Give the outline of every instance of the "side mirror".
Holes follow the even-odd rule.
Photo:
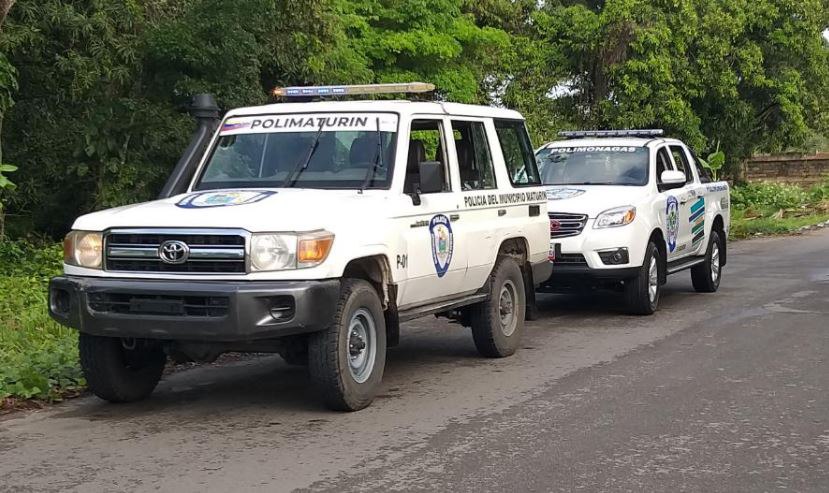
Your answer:
[[[683,187],[686,182],[686,176],[683,172],[674,170],[664,170],[661,175],[661,181],[660,188],[664,190],[669,190]]]
[[[419,192],[425,194],[442,192],[445,180],[444,179],[444,168],[441,162],[435,161],[424,161],[419,163]]]

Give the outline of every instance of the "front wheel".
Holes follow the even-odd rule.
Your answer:
[[[82,333],[79,336],[79,356],[81,367],[89,389],[99,398],[115,403],[134,402],[145,398],[150,395],[160,380],[167,359],[162,347],[157,341],[140,339],[95,336]]]
[[[710,236],[709,244],[706,252],[705,261],[691,269],[691,276],[693,286],[697,292],[712,293],[717,291],[720,283],[722,263],[723,240],[718,231],[712,230]]]
[[[502,257],[498,261],[490,277],[490,294],[489,299],[470,308],[470,319],[475,346],[481,355],[492,358],[511,356],[519,347],[524,327],[526,304],[525,284],[522,273],[517,263],[512,258]]]
[[[654,242],[650,241],[647,246],[644,261],[635,278],[626,280],[624,286],[626,304],[628,309],[632,314],[643,315],[651,315],[656,311],[661,293],[661,285],[660,281],[664,267],[659,250]]]
[[[323,400],[331,409],[341,411],[357,411],[371,404],[379,388],[384,370],[386,355],[386,330],[381,302],[377,292],[371,284],[361,279],[347,279],[342,282],[341,293],[334,318],[327,328],[310,336],[308,355],[309,370],[313,384]]]

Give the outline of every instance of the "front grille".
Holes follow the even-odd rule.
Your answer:
[[[245,255],[245,237],[240,234],[207,233],[200,231],[198,233],[154,231],[114,231],[105,236],[105,269],[109,271],[128,272],[143,272],[219,274],[246,273]],[[183,242],[189,250],[186,261],[176,264],[163,262],[159,253],[161,245],[169,241]]]
[[[587,222],[588,216],[584,214],[560,213],[552,212],[548,214],[550,221],[550,234],[551,238],[560,238],[576,236],[582,232]]]
[[[560,254],[555,257],[554,264],[559,265],[586,266],[588,265],[585,258],[582,254]]]
[[[223,317],[227,315],[229,310],[229,298],[220,296],[186,296],[148,295],[124,293],[91,292],[88,296],[88,305],[93,312],[138,315],[153,315],[197,317]]]

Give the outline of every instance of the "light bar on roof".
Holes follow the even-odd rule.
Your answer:
[[[558,134],[560,137],[569,138],[579,138],[592,137],[599,138],[622,137],[658,137],[664,135],[664,130],[660,129],[633,129],[631,130],[598,130],[576,131],[563,131]]]
[[[408,83],[398,83],[328,86],[305,86],[283,87],[275,88],[272,92],[273,96],[280,97],[315,97],[338,96],[369,95],[411,93],[421,93],[430,92],[435,90],[434,84],[418,82],[412,82]]]

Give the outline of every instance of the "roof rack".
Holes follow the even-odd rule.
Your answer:
[[[660,129],[629,129],[627,130],[598,130],[576,131],[563,131],[558,134],[560,137],[571,138],[580,138],[591,137],[600,138],[623,137],[658,137],[664,135],[664,130]]]
[[[272,90],[272,96],[284,98],[313,98],[366,95],[395,94],[406,94],[427,93],[435,91],[435,85],[430,83],[415,82],[397,83],[350,85],[318,86],[306,86],[278,87]]]

